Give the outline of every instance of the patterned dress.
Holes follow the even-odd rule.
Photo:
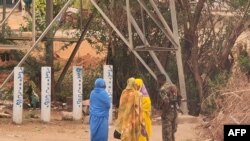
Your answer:
[[[118,113],[118,118],[116,122],[116,130],[121,133],[121,141],[138,141],[139,137],[141,134],[141,125],[143,124],[142,109],[141,94],[132,87],[128,87],[122,92],[120,100],[119,112]]]

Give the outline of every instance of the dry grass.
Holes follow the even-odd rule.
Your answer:
[[[235,74],[235,77],[231,77],[234,79],[231,79],[227,86],[220,91],[220,94],[217,100],[217,104],[220,109],[218,109],[215,115],[215,117],[211,122],[210,130],[214,138],[214,140],[223,140],[223,125],[228,124],[249,124],[250,122],[250,84],[249,84],[244,76],[240,74]]]

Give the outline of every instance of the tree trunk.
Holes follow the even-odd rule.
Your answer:
[[[190,54],[190,56],[187,56],[187,59],[191,59],[190,60],[189,66],[193,74],[198,92],[199,100],[201,101],[203,98],[203,82],[200,74],[199,65],[199,61],[198,63],[199,57],[198,36],[196,34],[197,28],[202,14],[202,10],[204,6],[204,4],[206,0],[199,0],[196,7],[195,6],[194,14],[191,13],[190,6],[188,2],[189,1],[183,0],[181,2],[183,6],[182,6],[185,12],[184,14],[186,17],[186,23],[187,23],[184,27],[184,39],[186,39],[185,42],[185,48],[187,52],[191,51]],[[187,25],[190,24],[190,27]]]
[[[189,64],[192,72],[193,73],[196,84],[196,85],[198,92],[199,100],[202,101],[203,99],[203,82],[200,74],[199,65],[199,61],[198,63],[199,58],[199,54],[198,50],[199,52],[198,43],[198,39],[197,34],[196,36],[194,32],[193,34],[190,35],[193,35],[188,38],[191,39],[192,43],[191,42],[192,47],[191,52],[191,56],[190,60],[191,64]]]
[[[229,37],[226,41],[225,46],[223,46],[223,50],[221,52],[220,58],[221,62],[220,60],[219,65],[221,68],[222,69],[226,69],[228,67],[227,63],[228,65],[227,61],[228,63],[228,56],[230,55],[232,48],[233,48],[236,41],[239,36],[243,31],[244,27],[243,23],[239,23],[241,24],[237,26],[231,33]]]

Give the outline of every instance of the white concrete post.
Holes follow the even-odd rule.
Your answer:
[[[41,76],[41,89],[42,87],[41,94],[41,120],[45,122],[50,122],[51,116],[51,67],[42,67],[41,70],[42,71]]]
[[[106,90],[109,95],[111,103],[110,104],[110,108],[111,106],[109,113],[109,124],[112,124],[113,114],[112,115],[113,107],[112,109],[113,104],[112,106],[113,98],[113,66],[111,65],[104,65],[103,76],[105,77],[103,77],[105,81],[106,85]]]
[[[74,66],[73,69],[73,119],[76,120],[80,120],[82,117],[82,98],[83,94],[82,81],[83,83],[82,76],[83,70],[82,66]]]
[[[15,67],[14,70],[14,90],[13,97],[14,95],[13,102],[13,122],[17,124],[21,124],[22,122],[23,106],[23,67]]]

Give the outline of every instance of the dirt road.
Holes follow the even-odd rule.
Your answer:
[[[10,119],[6,120],[0,120],[0,141],[89,141],[89,134],[88,125],[84,125],[81,121],[54,121],[47,124],[43,123],[38,120],[32,120],[26,121],[21,125],[16,125],[12,124]],[[178,127],[178,130],[176,134],[176,141],[200,141],[196,133],[196,127],[199,123],[195,120],[189,120],[184,119],[186,120],[182,120]],[[153,133],[151,141],[161,141],[161,125],[156,123],[153,127]],[[112,135],[114,128],[111,126],[109,131],[110,135],[109,141],[119,141],[114,139],[113,139]]]

